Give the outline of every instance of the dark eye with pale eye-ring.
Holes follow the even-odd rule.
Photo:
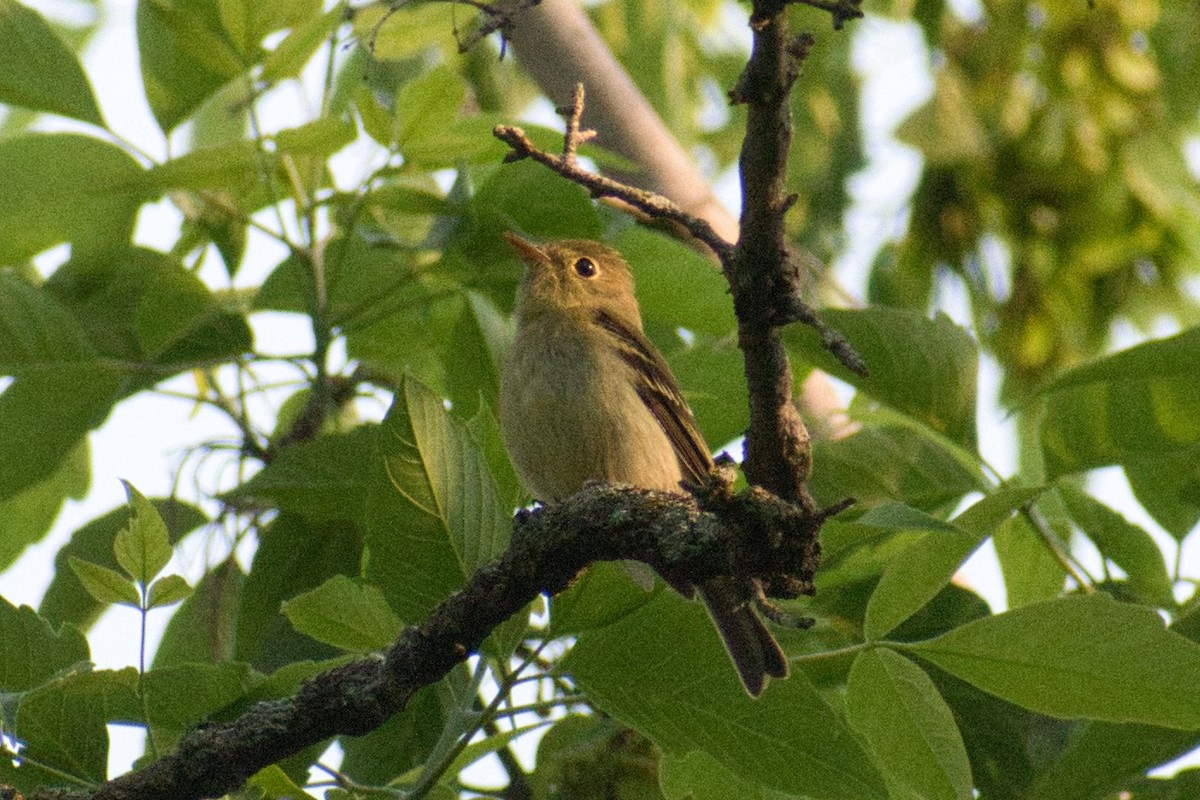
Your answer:
[[[574,262],[574,269],[579,276],[586,278],[590,278],[595,276],[597,272],[596,264],[590,259],[585,257],[581,257]]]

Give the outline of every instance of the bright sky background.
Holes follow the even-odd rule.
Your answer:
[[[904,205],[920,173],[921,156],[889,136],[895,124],[932,92],[928,55],[917,26],[867,19],[856,23],[855,67],[865,76],[862,110],[869,166],[851,181],[855,204],[847,216],[847,249],[836,265],[841,283],[855,296],[863,296],[867,270],[878,244],[902,233],[906,225]],[[126,501],[119,479],[129,480],[146,496],[164,496],[172,491],[164,464],[177,464],[189,446],[212,437],[233,440],[234,433],[222,415],[182,400],[143,395],[120,404],[104,426],[90,436],[94,471],[91,491],[83,501],[69,502],[46,540],[32,547],[0,578],[0,595],[12,602],[36,607],[52,576],[52,558],[77,527]],[[165,157],[166,146],[141,93],[126,87],[140,86],[133,18],[135,0],[104,0],[105,24],[85,52],[84,62],[106,120],[123,137],[156,158]],[[979,426],[982,454],[1004,475],[1015,469],[1015,427],[996,403],[1000,371],[986,355],[981,361]],[[115,608],[106,613],[88,635],[95,663],[103,669],[137,664],[138,615],[130,609]],[[252,318],[258,351],[294,354],[312,346],[311,332],[301,316],[271,313]],[[267,98],[260,113],[268,132],[296,125],[317,102],[321,64],[307,74],[306,90],[288,87]],[[1172,559],[1175,544],[1136,503],[1119,468],[1097,471],[1091,487],[1129,518],[1151,531]],[[169,567],[195,584],[207,566],[228,554],[229,540],[208,530],[189,536]],[[998,611],[1005,609],[1004,592],[990,542],[963,569],[958,579],[972,586]],[[150,247],[168,248],[178,236],[179,216],[167,202],[143,209],[136,240]],[[240,287],[256,286],[283,255],[280,245],[252,231],[250,249],[235,283]],[[349,187],[374,166],[379,154],[362,142],[337,155],[332,166],[341,186]],[[142,732],[110,725],[113,742],[110,764],[113,771],[124,771],[141,750]],[[52,18],[80,20],[95,12],[91,5],[70,0],[25,0],[26,4]],[[939,305],[958,322],[970,328],[966,291],[952,278],[939,289]],[[192,481],[229,488],[234,475],[216,476],[212,463],[197,466],[194,460],[183,470],[182,497],[195,497]],[[736,176],[726,173],[715,181],[724,202],[738,208]],[[156,647],[169,612],[152,612],[149,648]],[[212,258],[202,277],[212,286],[228,285],[223,271]],[[40,257],[38,266],[48,272],[67,257],[65,246]],[[560,125],[548,103],[530,111],[539,123]],[[39,129],[90,129],[65,120],[46,118]],[[1116,344],[1123,347],[1138,340],[1131,328],[1118,329]],[[262,402],[261,419],[273,419],[279,396]],[[952,3],[965,17],[979,14],[973,0]],[[165,384],[186,393],[190,378],[184,375]],[[1189,560],[1200,556],[1200,547],[1192,536]],[[730,24],[744,30],[740,15],[729,13]],[[252,551],[238,553],[248,565]],[[1094,552],[1086,565],[1098,565]]]

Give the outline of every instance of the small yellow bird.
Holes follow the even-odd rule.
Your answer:
[[[616,250],[589,240],[566,240],[539,246],[507,233],[506,238],[526,263],[516,300],[516,334],[501,378],[500,419],[503,438],[520,478],[536,498],[547,502],[571,496],[590,480],[679,492],[681,479],[702,484],[714,465],[711,456],[667,363],[645,336],[630,270]],[[749,604],[750,593],[727,578],[706,582],[698,589],[750,696],[760,696],[768,676],[785,677],[789,671],[783,652]]]

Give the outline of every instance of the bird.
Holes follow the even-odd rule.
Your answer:
[[[715,464],[692,413],[664,358],[645,335],[631,271],[617,250],[595,241],[578,239],[536,244],[508,232],[505,237],[524,263],[514,310],[516,330],[501,373],[499,415],[502,437],[519,478],[535,498],[547,503],[568,498],[591,480],[682,493],[681,482],[704,485]],[[789,666],[781,648],[751,605],[752,591],[732,577],[707,580],[695,588],[714,622],[745,689],[753,697],[760,696],[769,677],[786,678]]]

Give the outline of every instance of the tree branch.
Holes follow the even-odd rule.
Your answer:
[[[845,505],[811,513],[754,487],[735,496],[719,481],[703,489],[703,500],[677,493],[593,484],[561,503],[517,514],[510,547],[496,560],[476,572],[463,589],[440,603],[420,626],[407,628],[382,658],[363,659],[323,673],[305,683],[295,697],[258,703],[236,720],[205,725],[183,736],[176,751],[141,769],[111,780],[90,793],[57,790],[32,793],[29,800],[197,800],[233,792],[258,770],[336,735],[363,735],[403,709],[416,690],[437,681],[478,647],[491,631],[542,593],[555,594],[566,588],[584,568],[595,561],[633,559],[649,564],[674,585],[701,583],[716,576],[734,576],[759,580],[773,597],[794,597],[810,592],[819,554],[817,534],[823,521]]]

